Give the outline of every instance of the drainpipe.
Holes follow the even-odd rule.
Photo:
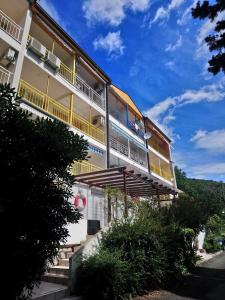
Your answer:
[[[150,162],[149,150],[147,153],[147,157],[148,167],[149,173],[151,173]],[[144,116],[144,123],[145,133],[147,133],[146,119]],[[148,148],[148,140],[146,138],[145,142],[147,150]]]
[[[106,92],[105,99],[106,97],[105,102],[106,108],[105,106],[106,110],[106,161],[107,169],[110,168],[110,149],[109,132],[109,96],[108,98],[109,92],[109,83],[106,83]]]

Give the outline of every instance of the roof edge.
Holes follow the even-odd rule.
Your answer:
[[[56,29],[63,39],[71,44],[71,46],[75,46],[73,47],[80,52],[81,56],[89,62],[95,71],[96,71],[109,83],[111,83],[111,79],[95,62],[76,42],[48,13],[45,9],[34,0],[30,0],[31,4],[32,2],[31,9],[34,13],[35,12],[39,13],[39,15],[47,19],[51,24]]]

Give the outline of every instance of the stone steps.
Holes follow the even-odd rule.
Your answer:
[[[58,266],[65,266],[69,267],[69,259],[65,258],[67,259],[59,259],[58,262]]]
[[[64,275],[69,276],[69,267],[67,266],[62,266],[56,265],[58,266],[52,266],[48,269],[48,273],[59,275]]]
[[[54,274],[50,273],[45,273],[45,274],[42,278],[43,281],[51,283],[62,284],[60,285],[68,286],[69,284],[69,276],[65,275]]]
[[[62,285],[58,284],[45,282],[41,282],[40,286],[34,288],[32,295],[30,299],[35,300],[54,300],[69,299],[69,289],[66,287]]]

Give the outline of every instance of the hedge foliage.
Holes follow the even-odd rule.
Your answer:
[[[180,279],[184,273],[189,272],[194,265],[196,260],[195,253],[192,244],[194,233],[192,229],[184,229],[173,221],[173,217],[167,218],[171,213],[171,209],[167,208],[152,208],[148,203],[140,203],[135,218],[115,222],[106,234],[103,235],[100,247],[97,253],[93,256],[84,258],[79,269],[77,287],[77,291],[81,293],[85,299],[97,299],[101,300],[110,299],[129,299],[130,296],[140,295],[148,290],[167,285]]]

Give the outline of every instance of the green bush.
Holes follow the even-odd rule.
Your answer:
[[[135,216],[132,220],[123,220],[115,222],[109,230],[103,235],[99,251],[97,254],[84,260],[81,264],[78,276],[79,280],[77,284],[80,292],[87,299],[126,299],[130,293],[133,296],[140,295],[149,290],[167,285],[176,282],[186,273],[190,271],[195,264],[196,258],[192,244],[195,233],[190,229],[185,229],[175,222],[170,210],[166,211],[162,209],[153,209],[148,203],[140,204]]]
[[[122,221],[114,224],[108,232],[103,236],[102,243],[102,248],[114,252],[121,251],[122,255],[121,257],[124,261],[129,262],[133,276],[132,285],[133,288],[132,293],[133,295],[142,293],[143,292],[150,287],[157,287],[163,283],[164,279],[164,272],[166,263],[164,250],[160,235],[161,229],[159,224],[148,221],[144,222],[136,221],[132,222],[126,221]]]
[[[78,294],[82,294],[85,299],[111,300],[118,299],[127,299],[131,290],[131,267],[129,263],[121,259],[121,253],[117,252],[111,252],[107,250],[101,250],[96,254],[83,260],[78,270],[77,277],[77,285],[76,289]]]
[[[223,245],[221,245],[220,241],[224,240],[225,228],[225,219],[224,214],[220,215],[214,215],[211,217],[209,219],[206,225],[206,235],[204,243],[204,249],[209,253],[213,253],[223,249]]]

